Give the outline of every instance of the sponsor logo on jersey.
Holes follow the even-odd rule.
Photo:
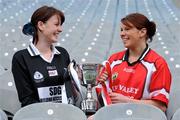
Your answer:
[[[66,103],[68,102],[66,94],[65,85],[59,85],[57,86],[52,86],[44,87],[40,87],[38,88],[38,92],[39,98],[41,102],[52,102],[50,101],[61,103]]]
[[[58,76],[58,74],[57,70],[49,70],[48,72],[49,76]]]
[[[56,66],[47,66],[47,70],[51,70],[56,69]]]
[[[112,86],[112,90],[114,91],[118,91],[119,90],[129,94],[131,93],[136,95],[137,94],[138,94],[139,89],[137,88],[131,87],[127,87],[123,85],[114,85],[116,86]]]
[[[125,68],[122,70],[128,73],[135,73],[135,70],[132,68]]]
[[[52,96],[61,95],[62,94],[61,90],[61,86],[56,86],[58,87],[49,87],[49,95]]]
[[[44,78],[42,74],[38,71],[37,70],[34,74],[34,79],[36,83],[38,83],[44,81]]]
[[[114,80],[118,77],[118,73],[117,72],[112,75],[112,80]]]
[[[51,77],[54,76],[58,76],[58,72],[56,68],[56,66],[47,66],[48,75]]]

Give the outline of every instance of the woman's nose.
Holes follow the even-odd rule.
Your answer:
[[[125,31],[121,30],[123,31],[120,31],[120,36],[121,36],[125,35]]]
[[[61,32],[62,32],[62,26],[60,24],[58,27],[58,31]]]

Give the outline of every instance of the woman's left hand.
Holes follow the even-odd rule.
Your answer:
[[[119,93],[118,93],[113,92],[109,93],[109,95],[113,104],[118,103],[126,103],[130,102],[131,99],[130,98]]]

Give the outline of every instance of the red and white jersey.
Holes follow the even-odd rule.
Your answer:
[[[112,73],[109,75],[110,79],[109,85],[113,92],[115,92],[120,93],[133,99],[151,99],[161,101],[165,103],[166,105],[168,104],[170,87],[171,83],[171,74],[167,64],[165,60],[159,55],[154,51],[147,47],[142,54],[139,59],[135,62],[130,64],[128,61],[129,54],[128,50],[127,50],[113,54],[108,60],[109,64],[110,62],[111,71],[108,73]]]

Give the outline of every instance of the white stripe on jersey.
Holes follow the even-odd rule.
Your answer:
[[[166,96],[167,99],[169,99],[169,93],[163,88],[164,89],[154,91],[150,93],[150,96],[151,98],[160,94],[164,94],[162,95]]]
[[[111,69],[112,71],[113,67],[117,65],[122,63],[122,60],[115,60],[117,61],[113,61],[111,65]]]
[[[150,48],[148,47],[144,54],[141,56],[140,60],[144,60],[143,59],[150,50]]]
[[[150,96],[149,90],[149,87],[151,79],[151,77],[154,71],[155,73],[156,69],[154,63],[152,63],[146,62],[142,60],[143,61],[141,61],[144,66],[145,66],[147,70],[147,74],[145,82],[144,91],[142,97],[142,99],[152,98]]]
[[[30,50],[30,45],[27,49],[31,56],[34,56],[34,53],[33,55],[31,48]]]

